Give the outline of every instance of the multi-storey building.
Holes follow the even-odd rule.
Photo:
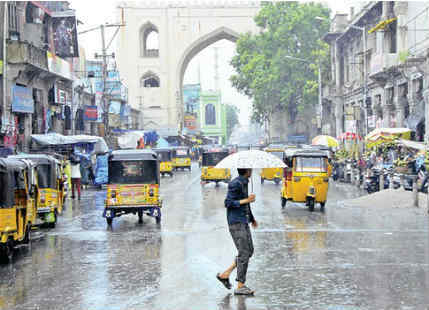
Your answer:
[[[70,10],[68,2],[62,1],[56,2],[8,1],[0,4],[0,15],[3,21],[0,25],[0,53],[3,64],[1,75],[1,116],[0,139],[2,145],[13,150],[27,151],[31,134],[46,133],[52,131],[64,133],[71,129],[71,115],[70,106],[72,99],[72,87],[73,75],[71,62],[66,60],[78,56],[78,51],[76,30],[76,21],[73,10]]]
[[[428,2],[410,2],[380,1],[369,2],[355,16],[352,9],[350,16],[343,14],[336,14],[332,21],[330,32],[323,39],[331,45],[332,83],[324,86],[324,105],[335,111],[335,132],[338,137],[344,132],[351,131],[364,135],[375,128],[386,127],[406,127],[412,129],[416,140],[423,140],[425,129],[425,102],[422,97],[428,84],[427,73],[427,49],[429,45],[428,34],[429,6]]]

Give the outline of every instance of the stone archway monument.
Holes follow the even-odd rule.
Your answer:
[[[182,99],[182,92],[183,80],[186,69],[192,58],[205,48],[220,40],[225,39],[235,42],[241,33],[250,32],[256,33],[258,29],[254,22],[254,17],[260,9],[258,2],[233,2],[229,3],[212,1],[197,2],[193,3],[184,1],[175,3],[158,1],[122,2],[118,5],[118,13],[126,25],[120,29],[118,41],[117,56],[117,63],[121,76],[129,90],[128,100],[132,107],[141,111],[142,115],[140,127],[146,129],[171,128],[182,129],[184,110]],[[146,87],[151,83],[145,83],[145,78],[149,75],[159,81],[158,87]],[[149,35],[152,31],[157,37],[157,42],[147,42]],[[146,50],[148,46],[152,46],[150,50]]]

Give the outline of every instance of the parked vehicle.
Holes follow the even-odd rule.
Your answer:
[[[106,219],[108,225],[112,224],[114,218],[130,213],[138,215],[140,224],[143,218],[143,213],[155,218],[158,225],[161,221],[161,215],[162,201],[159,194],[160,180],[159,161],[156,153],[147,149],[141,150],[118,150],[111,153],[108,164],[109,180],[107,187],[107,195],[103,215]]]
[[[288,167],[284,169],[284,173],[283,186],[281,192],[281,205],[284,209],[288,200],[295,202],[305,203],[308,207],[310,211],[314,211],[315,204],[319,203],[322,211],[326,205],[329,182],[328,167],[328,158],[326,152],[322,152],[315,150],[308,150],[298,149],[296,150],[285,150],[285,162]]]
[[[390,185],[390,180],[389,173],[384,169],[372,168],[369,173],[366,177],[364,185],[364,189],[370,194],[371,193],[378,192],[380,189],[380,175],[383,174],[384,180],[384,185],[383,189],[388,189]]]
[[[32,161],[35,165],[37,172],[37,182],[36,203],[38,224],[45,224],[52,228],[56,227],[57,218],[62,212],[65,200],[65,189],[64,184],[66,181],[64,177],[62,162],[49,155],[41,154],[26,154],[24,155],[20,155],[10,156],[7,158],[24,159]]]
[[[12,257],[14,247],[19,244],[28,244],[31,239],[31,228],[36,219],[36,213],[35,198],[36,194],[35,189],[36,184],[35,175],[36,174],[33,163],[29,161],[9,158],[0,158],[0,182],[1,186],[0,191],[0,261],[6,263],[10,261]]]

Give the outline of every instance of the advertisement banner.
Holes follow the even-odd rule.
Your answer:
[[[71,10],[69,11],[55,12],[52,17],[52,25],[54,42],[55,50],[55,54],[60,57],[66,58],[67,57],[79,57],[79,52],[77,36],[77,32],[75,12]]]
[[[27,113],[34,113],[34,102],[32,93],[32,89],[26,87],[14,85],[11,90],[12,96],[12,112]]]
[[[98,110],[96,105],[88,105],[84,106],[84,120],[87,121],[97,121],[98,117]]]
[[[48,51],[47,53],[48,65],[48,69],[49,71],[67,79],[72,80],[73,80],[72,71],[72,63],[70,63],[61,58],[54,55]]]
[[[200,84],[189,84],[183,86],[183,100],[185,107],[185,112],[189,114],[193,114],[196,115],[197,111],[199,110],[200,96],[201,87]]]
[[[196,130],[197,126],[196,125],[196,117],[193,115],[188,114],[184,116],[184,127],[190,130]]]

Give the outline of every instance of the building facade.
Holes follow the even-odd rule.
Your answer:
[[[323,90],[323,98],[324,106],[335,112],[335,123],[330,124],[338,137],[345,132],[354,132],[364,136],[373,129],[385,127],[405,127],[411,129],[415,140],[424,141],[427,124],[427,100],[424,100],[425,91],[428,87],[428,36],[424,29],[428,30],[429,6],[428,2],[411,2],[380,1],[367,3],[355,16],[352,9],[350,14],[337,14],[332,21],[330,32],[323,39],[330,44],[332,69],[331,74],[333,78],[331,83],[325,83]]]
[[[221,95],[219,91],[201,91],[200,117],[201,131],[203,136],[209,137],[213,139],[219,144],[223,144],[226,143],[227,134],[226,131],[226,109],[225,105],[221,101]]]

